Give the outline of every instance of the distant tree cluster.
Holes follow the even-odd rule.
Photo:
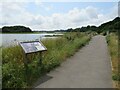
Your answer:
[[[102,24],[98,27],[94,26],[92,26],[88,25],[87,27],[83,27],[74,29],[70,28],[66,30],[60,30],[60,32],[82,32],[93,31],[99,33],[103,33],[107,31],[112,32],[117,32],[119,28],[120,31],[120,17],[118,17],[113,20]],[[58,31],[58,30],[57,29],[57,31]]]
[[[2,29],[2,33],[19,33],[32,32],[32,31],[29,27],[21,26],[4,26]]]
[[[119,28],[120,30],[120,17],[118,17],[113,20],[106,23],[102,24],[98,27],[98,33],[109,31],[110,32],[117,32],[118,30]]]

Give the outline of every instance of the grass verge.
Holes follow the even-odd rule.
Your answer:
[[[46,73],[58,66],[67,58],[73,55],[76,51],[87,43],[90,39],[90,35],[83,33],[75,33],[71,32],[73,33],[67,33],[63,36],[61,38],[53,39],[47,39],[42,41],[47,48],[48,50],[42,54],[42,65],[39,65],[38,63],[40,58],[39,57],[39,53],[37,54],[32,54],[28,55],[29,64],[28,65],[28,69],[27,76],[26,74],[24,65],[23,60],[24,62],[24,54],[20,46],[13,46],[5,48],[2,48],[2,82],[3,88],[24,88],[29,87],[39,78],[45,73]],[[27,77],[28,78],[26,82],[26,75]]]
[[[118,67],[119,67],[118,54],[118,35],[114,33],[112,33],[106,37],[108,43],[108,47],[110,52],[112,65],[112,74],[113,84],[114,88],[120,88],[119,86],[120,78],[120,73],[119,75],[118,70],[120,70]]]

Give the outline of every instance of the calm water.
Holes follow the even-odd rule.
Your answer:
[[[46,38],[56,38],[54,37],[45,37],[45,35],[63,35],[61,34],[57,34],[49,33],[51,34],[47,33],[43,33],[41,34],[0,34],[0,46],[8,46],[17,44],[17,42],[26,41],[38,40]]]

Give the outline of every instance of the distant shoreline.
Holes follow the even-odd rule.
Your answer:
[[[28,33],[30,32],[24,32],[26,33],[23,32],[21,33],[0,33],[1,34],[41,34],[41,32],[32,32]]]
[[[51,31],[47,32],[46,31],[44,32],[23,32],[11,33],[1,33],[0,31],[0,34],[36,34],[49,33],[57,33],[52,31],[50,32]],[[58,33],[62,33],[64,32],[60,32]]]

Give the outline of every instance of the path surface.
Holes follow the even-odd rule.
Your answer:
[[[94,37],[93,37],[89,44],[84,47],[80,50],[73,56],[69,59],[62,63],[62,65],[43,77],[36,83],[39,84],[36,88],[112,88],[111,67],[110,60],[107,48],[107,44],[104,36],[99,35]]]

